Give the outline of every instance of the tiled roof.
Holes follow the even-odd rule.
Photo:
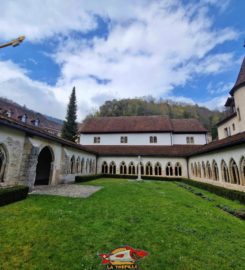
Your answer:
[[[207,132],[207,131],[197,119],[175,119],[171,120],[168,116],[119,116],[117,117],[102,117],[92,118],[88,120],[80,126],[80,133],[130,133],[137,132],[135,133],[152,132]]]
[[[239,133],[220,140],[217,140],[205,145],[199,146],[199,148],[192,152],[190,155],[196,155],[200,154],[214,151],[229,147],[238,145],[243,144],[245,143],[245,132],[241,132],[243,133]]]
[[[93,151],[97,153],[102,156],[148,156],[179,157],[183,157],[188,155],[194,151],[200,148],[200,145],[184,145],[162,146],[121,146],[115,145],[111,146],[105,145],[95,145],[91,146],[86,146],[86,149],[89,150]]]
[[[245,86],[245,58],[244,56],[243,62],[241,66],[240,72],[239,73],[235,84],[231,90],[230,93],[232,96],[234,93],[239,87],[244,86]]]
[[[200,122],[196,119],[173,119],[171,120],[173,128],[173,132],[207,132],[207,131]]]
[[[26,114],[27,118],[27,124],[33,125],[35,120],[39,120],[39,126],[47,131],[54,134],[58,134],[60,131],[62,126],[58,123],[50,120],[45,116],[41,114],[28,109],[25,107],[21,106],[18,104],[10,101],[6,99],[0,98],[0,114],[5,115],[7,111],[11,111],[11,117],[15,120],[21,121],[21,117]]]
[[[221,125],[231,119],[237,116],[237,113],[235,112],[233,113],[232,113],[227,116],[221,120],[216,124],[217,127]]]
[[[88,152],[95,154],[92,150],[88,150],[87,147],[72,142],[52,134],[39,127],[36,127],[32,125],[22,123],[22,122],[15,120],[11,118],[0,115],[0,126],[7,126],[5,127],[13,128],[32,135],[47,139],[52,141],[57,142],[63,145],[71,147]]]

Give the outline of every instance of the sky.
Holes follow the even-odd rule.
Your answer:
[[[76,87],[79,120],[92,113],[107,100],[115,99],[153,96],[157,99],[172,99],[176,101],[197,104],[213,109],[221,109],[237,77],[245,51],[243,47],[245,36],[245,1],[241,0],[126,0],[51,0],[2,0],[0,12],[0,44],[25,34],[26,39],[20,46],[0,49],[0,96],[8,98],[39,112],[63,119],[66,114],[66,108],[72,88]]]

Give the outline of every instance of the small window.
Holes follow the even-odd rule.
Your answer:
[[[194,137],[186,137],[186,143],[189,144],[194,144]]]
[[[232,126],[234,132],[235,130],[235,124],[233,122]]]
[[[121,140],[120,138],[121,143],[127,143],[128,141],[128,140],[127,136],[121,136]]]
[[[100,143],[100,137],[94,137],[94,143]]]
[[[157,143],[157,136],[150,136],[150,143]]]
[[[230,136],[229,135],[229,131],[228,128],[224,128],[224,132],[226,137]]]
[[[238,120],[241,121],[241,117],[240,110],[241,109],[237,108]]]

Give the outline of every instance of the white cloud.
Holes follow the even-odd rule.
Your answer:
[[[217,1],[213,0],[201,1],[195,4],[184,5],[179,1],[120,0],[82,1],[33,1],[29,0],[17,1],[3,2],[0,12],[0,23],[1,27],[0,38],[8,38],[24,33],[30,41],[40,42],[46,38],[56,38],[60,35],[67,35],[67,39],[60,39],[60,43],[52,57],[54,61],[60,65],[61,74],[54,88],[46,84],[30,80],[26,72],[9,61],[8,65],[9,69],[4,71],[8,77],[4,79],[0,77],[0,83],[13,91],[10,95],[17,96],[19,84],[26,93],[24,97],[33,109],[34,103],[41,112],[45,111],[56,116],[63,116],[65,112],[65,104],[68,100],[72,87],[76,85],[79,108],[79,117],[84,116],[93,108],[99,105],[108,97],[122,98],[152,95],[156,97],[169,97],[175,86],[184,85],[192,80],[196,75],[221,73],[229,68],[234,58],[232,53],[214,53],[213,50],[216,46],[237,38],[238,34],[233,28],[214,29],[214,19],[209,16],[209,5],[217,5],[221,10],[224,6],[219,6]],[[109,32],[107,37],[97,36],[89,40],[83,39],[76,39],[69,35],[71,31],[87,32],[96,27],[96,14],[109,21]],[[48,106],[49,100],[53,100],[55,109]],[[193,101],[180,96],[179,100]],[[39,101],[35,101],[35,95],[38,95]],[[103,80],[108,83],[102,84],[98,82]],[[28,7],[28,13],[23,7]],[[212,102],[205,104],[212,106]],[[33,88],[33,94],[29,90]],[[0,90],[1,95],[4,90]]]

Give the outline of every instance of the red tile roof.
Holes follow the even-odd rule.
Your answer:
[[[243,133],[239,133],[220,140],[217,140],[205,145],[199,146],[199,148],[192,152],[191,155],[196,155],[214,151],[225,148],[238,145],[243,144],[245,143],[245,132],[241,132]]]
[[[87,150],[90,150],[97,153],[101,156],[152,156],[173,157],[183,157],[188,155],[194,151],[200,148],[200,145],[187,145],[153,146],[132,146],[110,145],[112,146],[104,145],[94,145],[88,146],[89,145],[85,146]]]
[[[244,56],[243,62],[241,66],[240,71],[237,78],[236,82],[232,89],[231,88],[230,94],[233,95],[234,93],[239,87],[244,86],[245,86],[245,58]]]
[[[60,132],[62,125],[56,122],[52,121],[45,116],[39,113],[32,111],[27,108],[9,100],[2,98],[0,98],[0,114],[5,115],[7,111],[11,111],[11,117],[15,120],[21,121],[21,118],[25,113],[27,117],[27,124],[32,125],[33,125],[34,121],[38,119],[39,119],[39,126],[49,132],[53,134],[57,134]]]
[[[129,133],[160,132],[185,132],[202,133],[207,131],[198,120],[194,119],[175,119],[171,120],[168,116],[119,116],[117,117],[103,117],[91,118],[81,125],[79,130],[81,134],[82,133],[119,133],[126,132],[124,133]]]
[[[173,128],[173,132],[177,132],[175,133],[182,132],[189,132],[187,133],[196,132],[207,132],[207,131],[200,122],[196,119],[173,119],[171,120]]]
[[[63,145],[72,147],[81,150],[95,154],[92,150],[87,150],[87,147],[83,146],[84,145],[77,144],[62,138],[50,133],[39,127],[36,127],[32,125],[26,124],[8,117],[4,116],[0,114],[0,126],[5,126],[7,127],[16,129],[31,135],[36,136],[57,142]]]

